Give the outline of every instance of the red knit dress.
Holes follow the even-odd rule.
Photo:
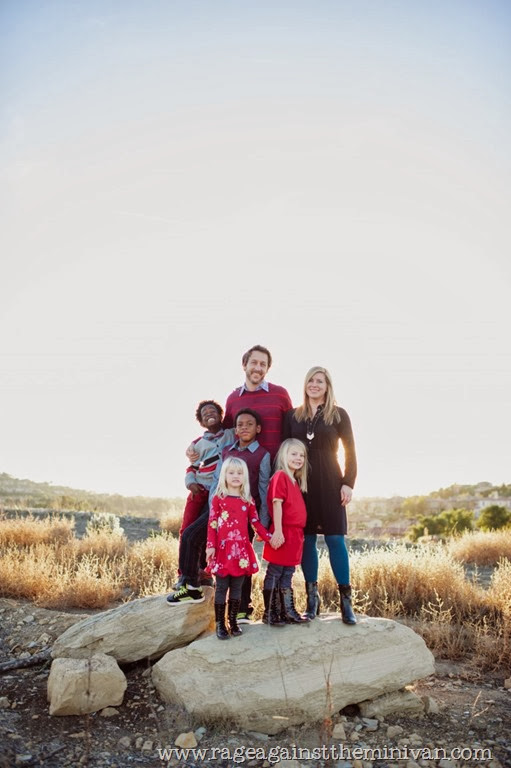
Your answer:
[[[295,566],[301,563],[304,540],[304,532],[307,516],[305,504],[299,484],[291,479],[288,474],[280,470],[271,477],[267,495],[269,515],[273,518],[273,499],[282,499],[282,529],[285,541],[281,547],[274,549],[266,543],[263,550],[263,558],[271,563],[284,566]],[[269,531],[272,535],[275,529],[272,519]]]
[[[212,501],[208,525],[207,548],[215,548],[215,554],[209,562],[207,570],[213,575],[222,577],[250,575],[256,573],[259,569],[257,558],[252,546],[248,537],[248,526],[249,522],[264,541],[270,541],[271,533],[263,527],[259,520],[255,505],[242,499],[238,496],[227,496],[223,498],[215,495]]]

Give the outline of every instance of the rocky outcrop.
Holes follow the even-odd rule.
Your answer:
[[[117,706],[122,703],[127,684],[126,678],[113,658],[104,654],[96,654],[87,659],[67,659],[61,658],[53,661],[48,680],[48,700],[50,704],[50,715],[78,715],[94,712],[109,706]]]
[[[213,604],[214,589],[204,586],[205,602],[197,604],[170,605],[166,600],[166,596],[159,596],[143,598],[126,603],[121,606],[89,617],[75,624],[58,637],[54,644],[52,652],[53,658],[87,658],[94,653],[104,653],[113,657],[120,663],[128,663],[147,658],[156,659],[173,649],[186,645],[194,640],[212,625],[213,617]]]
[[[215,635],[210,635],[166,654],[153,668],[152,680],[163,699],[182,705],[191,714],[211,720],[227,720],[247,730],[274,734],[288,727],[321,720],[348,705],[375,698],[399,689],[434,672],[434,660],[421,637],[410,629],[391,620],[370,618],[363,619],[355,626],[345,626],[336,615],[329,615],[302,626],[288,626],[279,629],[258,624],[244,628],[243,636],[220,643]]]
[[[412,691],[406,690],[389,693],[369,701],[364,701],[359,703],[360,711],[363,717],[382,718],[388,715],[395,712],[405,713],[411,715],[418,714],[425,711],[425,702]]]

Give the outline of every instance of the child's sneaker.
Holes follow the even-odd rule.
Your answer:
[[[242,611],[237,613],[236,620],[237,624],[250,624],[251,622],[250,617],[248,613],[244,611]]]
[[[203,602],[205,599],[203,591],[201,587],[195,587],[185,584],[180,589],[170,595],[167,596],[167,600],[170,604],[195,603]]]
[[[185,585],[185,577],[181,576],[179,576],[177,581],[172,585],[172,589],[176,591],[180,589]]]

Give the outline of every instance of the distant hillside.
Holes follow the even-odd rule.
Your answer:
[[[120,516],[158,517],[172,509],[181,508],[184,504],[184,499],[142,497],[144,496],[129,497],[118,494],[100,494],[44,482],[40,483],[25,479],[16,478],[6,473],[0,473],[0,508],[24,509],[29,508],[49,509],[57,511],[93,511],[110,512]]]
[[[429,495],[385,498],[355,498],[349,506],[350,535],[374,536],[385,535],[401,535],[421,516],[439,513],[446,509],[459,508],[473,510],[476,514],[488,504],[499,504],[511,508],[511,485],[494,486],[486,481],[471,485],[454,485],[431,492]],[[100,494],[47,483],[39,483],[26,479],[15,478],[6,473],[0,473],[0,509],[20,509],[35,508],[59,511],[101,511],[114,513],[119,516],[158,517],[171,510],[181,510],[184,505],[184,498],[125,497],[119,494]]]
[[[381,535],[400,536],[423,516],[435,515],[449,509],[464,509],[473,511],[476,517],[487,506],[495,504],[511,508],[511,484],[503,484],[495,486],[487,482],[480,482],[472,485],[462,485],[456,484],[434,491],[429,494],[406,497],[353,499],[349,507],[350,535],[377,537]]]

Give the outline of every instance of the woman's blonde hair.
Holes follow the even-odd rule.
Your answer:
[[[304,388],[304,398],[303,405],[297,407],[294,414],[296,420],[300,422],[311,419],[313,415],[310,406],[309,400],[306,389],[310,380],[315,374],[320,373],[324,375],[327,387],[323,409],[323,420],[326,425],[330,425],[339,422],[341,418],[337,408],[332,382],[330,374],[326,368],[319,366],[313,366],[307,373],[305,377]]]
[[[307,456],[307,449],[303,442],[294,438],[290,438],[283,441],[276,456],[275,463],[275,471],[283,471],[293,480],[297,481],[303,493],[307,491],[307,471],[308,467]],[[303,450],[305,458],[304,464],[302,468],[293,473],[288,466],[288,459],[289,453],[292,448],[299,448]]]
[[[245,461],[236,457],[229,457],[222,463],[217,488],[215,494],[216,495],[223,498],[230,494],[226,482],[226,475],[228,468],[232,466],[241,467],[243,472],[243,476],[242,485],[240,489],[240,497],[247,502],[252,502],[253,500],[250,493],[250,485],[248,467]]]

